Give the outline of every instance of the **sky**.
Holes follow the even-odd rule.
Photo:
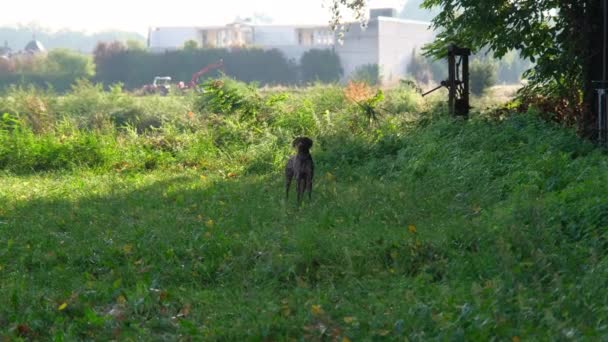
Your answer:
[[[231,22],[238,16],[243,18],[250,17],[256,12],[272,17],[277,24],[309,24],[327,23],[330,17],[328,8],[322,5],[329,0],[171,0],[167,1],[139,0],[3,0],[3,8],[0,12],[0,26],[14,26],[19,24],[32,27],[40,27],[54,30],[67,29],[91,32],[110,30],[125,30],[145,34],[150,26],[192,26],[221,25]],[[370,8],[391,7],[401,9],[407,0],[370,0]]]

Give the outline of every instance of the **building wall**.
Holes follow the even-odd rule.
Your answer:
[[[296,28],[292,26],[255,26],[254,28],[253,39],[254,45],[262,47],[273,46],[298,45],[297,39]]]
[[[367,28],[361,28],[358,23],[350,24],[345,33],[343,44],[336,43],[327,28],[320,26],[281,26],[263,25],[259,26],[237,25],[228,25],[220,27],[194,28],[166,27],[168,28],[151,29],[149,46],[151,51],[163,51],[181,48],[187,40],[196,40],[200,46],[213,47],[226,47],[236,45],[251,45],[265,49],[277,49],[283,52],[287,58],[298,62],[304,53],[312,49],[335,49],[341,60],[344,72],[343,81],[348,80],[358,68],[367,64],[379,64],[383,84],[388,85],[396,83],[406,75],[407,66],[411,60],[413,48],[419,50],[424,45],[432,41],[435,35],[429,28],[429,23],[404,20],[387,17],[377,17],[371,19]],[[203,45],[203,33],[207,31],[207,44]]]
[[[333,43],[327,39],[327,31],[320,27],[311,27],[303,28],[292,26],[254,26],[254,46],[260,47],[264,49],[277,49],[284,53],[287,58],[298,62],[304,53],[312,49],[333,49]]]
[[[344,75],[343,80],[348,79],[358,67],[368,64],[377,64],[379,60],[379,49],[378,40],[379,26],[377,20],[371,20],[367,28],[363,28],[358,24],[350,24],[346,33],[342,44],[338,43],[335,44],[335,49],[341,60],[342,66],[344,70]]]
[[[158,51],[173,50],[182,48],[185,42],[189,40],[195,40],[201,47],[202,43],[202,39],[197,28],[193,27],[163,27],[161,28],[151,28],[149,32],[149,49],[152,51]]]
[[[397,20],[390,18],[385,18],[381,17],[379,20],[379,56],[378,61],[382,78],[383,84],[388,85],[395,84],[407,74],[407,66],[410,62],[412,57],[412,53],[415,48],[418,51],[426,44],[433,41],[434,37],[434,33],[429,28],[429,23],[413,21]]]

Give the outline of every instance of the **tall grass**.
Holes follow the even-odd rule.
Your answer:
[[[255,88],[229,79],[208,82],[202,95],[191,93],[185,96],[161,96],[134,97],[124,92],[119,84],[106,91],[100,86],[83,81],[74,86],[73,92],[62,96],[30,89],[13,88],[0,101],[0,108],[5,115],[0,130],[0,168],[20,173],[89,167],[101,170],[115,169],[119,165],[125,165],[134,170],[151,169],[177,166],[197,167],[209,164],[208,157],[223,155],[223,162],[241,158],[255,160],[258,166],[247,169],[277,167],[291,139],[299,135],[321,136],[335,134],[365,134],[369,129],[353,102],[348,102],[340,86],[315,86],[303,93],[290,91],[262,93]],[[413,112],[418,106],[413,94],[410,99],[397,98],[386,101],[390,107],[393,100],[401,104],[403,111]],[[400,93],[408,90],[395,90]]]

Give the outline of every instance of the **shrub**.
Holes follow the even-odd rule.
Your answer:
[[[422,98],[419,92],[419,89],[407,82],[401,82],[400,86],[386,92],[386,98],[383,104],[384,108],[391,113],[395,114],[410,113],[414,112],[420,109],[420,105]]]
[[[368,64],[360,66],[356,69],[351,77],[351,80],[357,82],[364,82],[369,85],[374,86],[379,84],[381,79],[380,70],[378,64]]]
[[[490,87],[496,84],[497,80],[497,68],[496,64],[489,61],[483,61],[479,59],[476,59],[471,62],[470,67],[470,88],[472,93],[476,95],[481,95]]]
[[[83,55],[67,49],[55,49],[49,52],[46,63],[48,64],[48,70],[57,74],[63,74],[70,75],[75,80],[81,78],[89,78],[95,75],[95,66],[91,57]]]
[[[204,91],[197,101],[196,106],[200,112],[208,112],[226,115],[237,113],[242,119],[254,118],[262,108],[262,100],[254,85],[248,85],[226,77],[220,79],[207,81],[203,86]]]
[[[327,49],[323,50],[319,49],[312,49],[303,54],[300,62],[300,66],[302,73],[302,80],[305,82],[313,82],[318,81],[326,83],[337,82],[344,73],[341,64],[340,58],[335,51]]]

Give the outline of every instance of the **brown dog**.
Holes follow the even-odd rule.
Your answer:
[[[297,154],[289,159],[285,169],[286,185],[286,200],[288,197],[291,182],[294,177],[296,181],[297,203],[301,203],[304,192],[308,190],[310,200],[311,198],[312,188],[312,184],[314,173],[314,163],[311,155],[309,151],[313,145],[313,141],[307,137],[298,137],[293,141],[292,146],[297,149]]]

